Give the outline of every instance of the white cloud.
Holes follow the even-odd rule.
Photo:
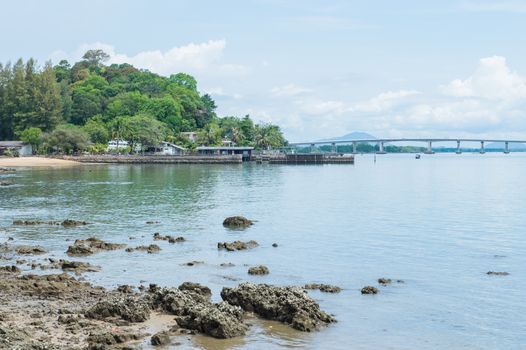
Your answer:
[[[286,85],[273,87],[270,91],[273,96],[280,97],[287,96],[287,97],[300,95],[312,91],[311,89],[305,88],[291,83]]]
[[[459,79],[454,80],[445,86],[441,87],[441,91],[448,95],[460,97],[474,97],[495,100],[515,101],[516,100],[526,98],[526,80],[508,68],[505,58],[500,56],[492,56],[480,60],[477,68],[471,76],[463,80]]]
[[[404,99],[420,94],[420,92],[413,90],[401,90],[397,91],[390,91],[381,93],[377,96],[369,100],[364,102],[360,102],[351,107],[350,110],[352,112],[381,112],[390,109],[395,106],[402,102]]]
[[[110,55],[109,63],[129,63],[137,67],[149,70],[158,74],[167,75],[173,74],[181,71],[191,73],[205,73],[211,75],[237,76],[245,74],[248,70],[245,66],[234,64],[230,64],[221,62],[222,57],[226,46],[226,40],[212,40],[202,43],[192,43],[182,46],[172,48],[164,52],[160,50],[143,51],[133,55],[119,53],[113,45],[98,42],[90,44],[84,44],[78,47],[74,52],[68,53],[61,51],[55,51],[50,58],[55,61],[65,58],[74,61],[79,60],[86,51],[92,49],[101,49]]]
[[[225,92],[225,90],[221,87],[216,87],[212,88],[204,89],[205,92],[213,96],[226,97],[228,98],[239,99],[243,98],[242,94]]]

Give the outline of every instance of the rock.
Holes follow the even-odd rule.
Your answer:
[[[10,186],[14,185],[14,183],[9,181],[0,181],[0,186]]]
[[[85,312],[85,316],[89,318],[102,320],[111,317],[119,317],[130,322],[143,322],[149,319],[150,315],[150,308],[147,302],[137,297],[115,297],[108,300],[101,300]]]
[[[207,288],[197,284],[187,283],[180,286],[184,290],[171,288],[160,288],[156,289],[152,296],[152,304],[156,307],[168,312],[176,316],[177,324],[181,327],[203,333],[218,338],[229,338],[245,334],[247,327],[243,324],[242,319],[243,313],[241,309],[223,302],[218,304],[211,303],[208,299]]]
[[[130,248],[132,247],[126,249],[126,252],[142,251],[146,251],[149,254],[158,253],[161,249],[158,245],[154,244],[150,244],[151,245],[147,246],[142,245],[134,248]]]
[[[190,266],[194,266],[200,264],[204,264],[204,262],[202,261],[194,261],[196,260],[192,261],[185,263],[184,263],[180,265]]]
[[[108,243],[94,237],[91,237],[85,240],[75,240],[74,244],[68,247],[67,254],[70,255],[89,255],[101,251],[107,251],[125,248],[126,244]]]
[[[248,274],[253,275],[265,275],[269,274],[269,270],[266,266],[260,265],[261,266],[250,267],[248,270]]]
[[[505,276],[510,274],[507,272],[501,272],[493,271],[489,271],[485,274],[490,275],[501,276]]]
[[[151,337],[151,344],[155,346],[167,345],[170,344],[170,333],[166,331],[162,331],[155,334]]]
[[[370,286],[366,286],[361,289],[361,294],[376,294],[378,293],[378,289],[376,287]]]
[[[209,287],[205,286],[202,285],[198,283],[189,282],[185,282],[179,286],[178,289],[182,291],[187,291],[201,296],[206,299],[208,299],[211,297],[212,293]]]
[[[100,267],[96,266],[94,266],[86,262],[63,260],[61,259],[57,262],[53,264],[58,264],[62,270],[69,271],[71,270],[87,272],[96,272],[100,270]]]
[[[157,221],[146,221],[146,224],[158,224],[161,222]]]
[[[133,286],[127,285],[120,285],[117,287],[117,291],[121,292],[119,293],[132,294],[133,292]]]
[[[337,286],[325,284],[310,283],[312,284],[307,284],[303,287],[306,289],[317,289],[321,291],[321,292],[332,293],[339,293],[341,290],[341,288]]]
[[[231,228],[245,228],[249,226],[253,225],[253,221],[250,220],[242,216],[234,216],[232,217],[227,217],[223,222],[223,226]]]
[[[378,283],[384,286],[385,286],[392,283],[392,280],[387,278],[379,278],[378,281]]]
[[[111,332],[93,333],[89,335],[87,339],[88,343],[88,350],[102,350],[117,349],[111,345],[126,343],[134,340],[138,340],[144,337],[145,335],[140,333],[128,332],[121,332],[113,331]],[[124,349],[126,348],[119,347],[119,349]]]
[[[16,253],[23,255],[34,255],[43,254],[47,252],[43,247],[37,246],[20,246],[15,249]]]
[[[278,247],[278,244],[277,243],[273,243],[272,246],[273,247]]]
[[[3,174],[8,174],[15,173],[17,169],[13,168],[0,167],[0,173]]]
[[[69,219],[65,219],[61,224],[62,226],[67,227],[72,227],[79,226],[88,225],[88,222],[84,221],[80,221]]]
[[[169,242],[170,243],[177,243],[184,242],[186,238],[182,237],[174,237],[169,235],[163,236],[159,234],[161,233],[154,233],[153,238],[154,236],[154,240],[164,240]]]
[[[227,302],[233,305],[240,306],[243,310],[255,313],[264,318],[279,321],[287,324],[296,329],[303,331],[312,331],[317,329],[332,322],[337,322],[334,318],[320,309],[319,305],[301,288],[295,287],[281,287],[264,284],[241,283],[237,288],[222,288],[221,297]]]
[[[252,240],[251,240],[247,242],[238,241],[230,242],[219,242],[217,246],[218,246],[218,249],[224,249],[228,251],[244,250],[253,248],[258,246],[259,245],[256,241]]]
[[[21,271],[21,269],[14,265],[10,266],[0,266],[0,271],[12,273],[20,273]]]
[[[227,263],[221,263],[220,266],[223,267],[233,267],[236,265],[234,264],[229,262]]]

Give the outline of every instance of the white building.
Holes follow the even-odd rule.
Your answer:
[[[181,135],[189,140],[193,142],[197,142],[198,135],[197,132],[181,132]]]
[[[186,149],[175,144],[163,141],[161,141],[158,146],[153,147],[149,147],[147,151],[148,153],[152,153],[155,155],[181,155],[185,153]]]

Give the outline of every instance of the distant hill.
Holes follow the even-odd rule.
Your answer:
[[[377,139],[376,137],[372,135],[365,132],[353,132],[339,137],[335,137],[321,140],[318,140],[323,142],[327,141],[345,141],[350,140],[350,141],[354,140],[369,139]]]
[[[486,149],[503,149],[506,147],[505,146],[504,142],[493,142],[495,143],[490,143],[486,145],[485,146]],[[526,151],[526,144],[518,143],[510,143],[509,145],[509,149],[517,151],[517,150]]]

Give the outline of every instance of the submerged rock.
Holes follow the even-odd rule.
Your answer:
[[[510,275],[509,274],[509,272],[503,272],[493,271],[489,271],[485,274],[489,275],[502,276]]]
[[[379,278],[378,281],[378,283],[384,286],[385,286],[392,283],[392,280],[388,278]]]
[[[157,346],[166,345],[170,344],[170,332],[166,331],[162,331],[157,333],[152,336],[150,341],[152,345]]]
[[[158,224],[161,222],[157,221],[146,221],[146,224]]]
[[[339,293],[341,290],[341,288],[337,286],[325,284],[310,283],[312,284],[307,284],[303,287],[306,289],[310,289],[311,290],[316,289],[322,291],[320,292],[333,293]]]
[[[5,187],[14,185],[14,182],[8,181],[0,181],[0,186],[5,186]]]
[[[168,235],[163,236],[158,233],[154,233],[153,238],[154,236],[154,240],[164,240],[169,242],[170,243],[179,243],[184,242],[186,241],[184,237],[180,236],[181,237],[175,237]]]
[[[274,248],[278,247],[278,244],[277,243],[273,243],[272,246],[272,247],[276,247]]]
[[[157,245],[155,244],[151,244],[147,246],[141,245],[143,246],[138,246],[134,248],[130,248],[132,247],[126,249],[126,252],[143,251],[144,251],[150,254],[157,253],[162,249]]]
[[[66,271],[70,270],[86,272],[95,272],[100,271],[100,267],[96,266],[94,266],[86,262],[76,261],[72,261],[64,260],[60,259],[57,263],[54,263],[59,265],[61,269]]]
[[[378,293],[378,289],[376,287],[370,286],[366,286],[361,289],[361,294],[376,294]]]
[[[72,227],[79,226],[88,225],[88,222],[84,221],[73,220],[71,219],[65,219],[61,224],[62,226],[67,227]]]
[[[96,350],[117,349],[113,345],[126,343],[131,341],[138,340],[142,339],[146,334],[131,332],[123,332],[113,331],[111,332],[93,333],[89,335],[87,339],[88,343],[88,350]],[[132,349],[128,347],[123,348],[121,344],[118,349]]]
[[[36,255],[43,254],[47,252],[43,247],[37,246],[20,246],[15,249],[16,254],[17,253],[23,255]]]
[[[224,249],[228,251],[244,250],[253,248],[258,246],[259,245],[256,241],[252,240],[245,242],[240,241],[228,242],[219,242],[217,246],[218,246],[218,249]]]
[[[249,226],[253,225],[253,221],[250,220],[242,216],[234,216],[232,217],[227,217],[223,222],[223,226],[231,228],[245,228]]]
[[[253,275],[265,275],[269,274],[269,270],[266,266],[262,265],[259,266],[251,267],[248,269],[248,274]]]
[[[85,240],[76,240],[73,245],[68,247],[67,254],[70,255],[89,255],[101,251],[107,251],[125,248],[125,244],[112,243],[106,242],[94,237],[91,237]]]
[[[221,297],[227,302],[233,305],[240,306],[243,310],[255,313],[266,319],[276,320],[287,324],[296,329],[303,331],[312,331],[330,323],[336,321],[333,317],[321,310],[319,306],[302,288],[294,287],[281,287],[264,284],[241,283],[238,287],[232,288],[222,288]]]
[[[34,220],[15,220],[13,221],[13,225],[23,225],[27,226],[36,225],[57,225],[55,226],[61,225],[65,227],[73,227],[77,226],[88,225],[88,222],[69,219],[67,219],[63,221],[56,221]]]

